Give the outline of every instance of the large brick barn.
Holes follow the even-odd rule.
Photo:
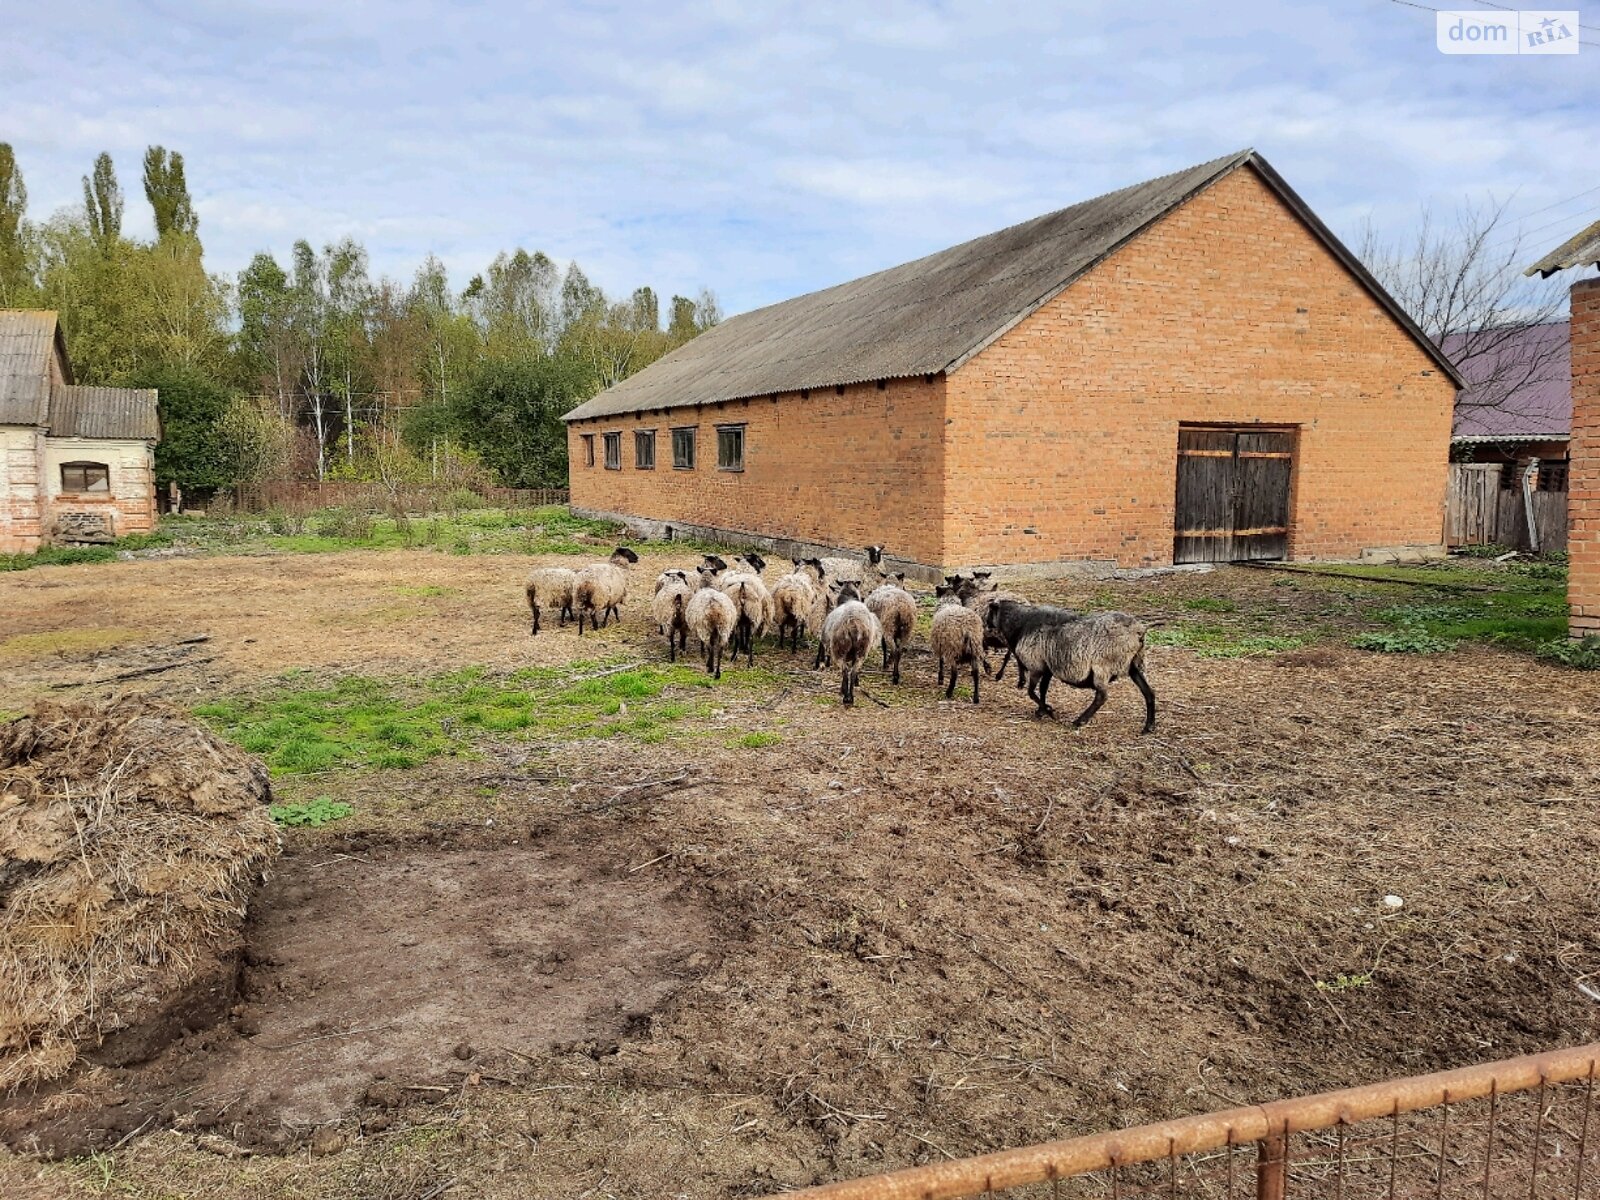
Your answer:
[[[1447,360],[1258,153],[1245,151],[1084,202],[892,269],[729,319],[567,414],[572,506],[582,513],[622,517],[646,528],[754,541],[779,549],[886,544],[891,560],[915,567],[1028,566],[1049,571],[1091,564],[1131,567],[1244,558],[1341,559],[1439,549],[1454,398],[1461,380]]]

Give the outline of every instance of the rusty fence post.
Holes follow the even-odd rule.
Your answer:
[[[1286,1189],[1286,1174],[1288,1143],[1287,1129],[1270,1134],[1256,1143],[1257,1152],[1256,1175],[1256,1200],[1284,1200]]]

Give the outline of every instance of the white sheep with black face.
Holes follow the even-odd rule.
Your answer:
[[[917,621],[918,611],[916,600],[903,586],[904,573],[893,576],[893,581],[875,588],[863,601],[878,619],[882,632],[882,644],[885,669],[891,671],[891,681],[896,684],[900,683],[900,669],[903,652],[909,643]]]
[[[932,650],[938,664],[938,685],[945,686],[947,669],[950,677],[945,692],[946,699],[952,699],[960,667],[970,667],[973,686],[973,703],[979,703],[979,670],[981,666],[987,675],[987,664],[984,658],[984,633],[983,624],[977,613],[963,605],[955,587],[947,583],[937,586],[938,605],[934,614],[930,638]]]
[[[574,606],[578,619],[578,632],[582,636],[586,616],[592,628],[601,629],[612,616],[620,622],[620,608],[627,595],[628,568],[639,561],[637,553],[626,547],[618,547],[606,562],[588,565],[577,572],[574,587]]]
[[[846,582],[836,589],[833,606],[822,627],[816,664],[820,665],[825,657],[840,668],[841,674],[841,698],[846,707],[853,706],[863,664],[881,643],[882,631],[877,618],[859,598],[859,592],[853,583]]]
[[[536,636],[541,632],[543,613],[551,611],[558,613],[558,623],[563,626],[573,614],[574,591],[577,574],[571,569],[559,567],[535,568],[528,577],[525,592],[531,615],[531,635]]]
[[[700,585],[685,605],[685,616],[689,629],[694,633],[702,648],[708,672],[720,680],[723,651],[733,637],[738,615],[733,601],[715,585],[716,571],[702,567],[700,573]]]
[[[691,584],[688,572],[680,569],[674,569],[662,573],[658,578],[656,591],[651,601],[652,618],[669,640],[669,660],[675,662],[678,650],[686,649],[689,626],[687,618],[687,605],[697,589],[697,581]]]

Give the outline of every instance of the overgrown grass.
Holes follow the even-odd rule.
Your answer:
[[[716,685],[706,674],[686,665],[651,664],[621,669],[594,663],[576,663],[560,669],[534,668],[494,677],[478,666],[409,685],[357,676],[312,689],[289,687],[263,698],[215,702],[197,707],[194,712],[251,752],[262,756],[276,775],[299,774],[342,768],[409,768],[442,755],[468,752],[475,737],[494,734],[570,739],[623,737],[644,742],[662,741],[685,719],[709,715],[710,703],[697,694]]]
[[[116,561],[122,552],[147,550],[172,544],[174,536],[164,528],[142,534],[132,534],[105,545],[48,546],[31,553],[0,555],[0,571],[19,571],[41,566],[86,564]]]
[[[622,525],[578,517],[560,505],[519,510],[473,509],[422,516],[380,516],[353,509],[331,508],[304,515],[273,511],[261,515],[167,519],[162,531],[175,544],[208,553],[325,553],[367,549],[385,550],[417,548],[462,555],[544,554],[602,556],[610,546],[628,543],[643,554],[678,554],[700,551],[727,552],[728,548],[688,539],[641,544],[628,539]]]
[[[1275,634],[1256,632],[1228,626],[1181,622],[1151,629],[1147,639],[1153,645],[1181,646],[1195,650],[1203,658],[1231,658],[1269,655],[1304,647],[1312,638],[1303,634]]]
[[[278,824],[289,826],[306,826],[317,827],[349,817],[353,810],[349,803],[334,800],[324,795],[314,799],[270,806],[269,813]]]

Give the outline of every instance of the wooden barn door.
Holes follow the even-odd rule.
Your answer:
[[[1287,550],[1293,435],[1285,431],[1179,428],[1174,563],[1215,562],[1284,558]]]

